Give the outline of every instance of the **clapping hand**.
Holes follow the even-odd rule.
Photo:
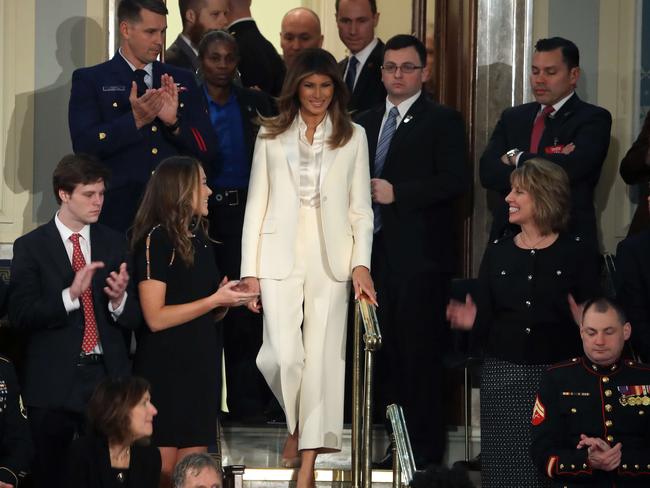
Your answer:
[[[446,311],[446,318],[451,323],[452,329],[469,330],[473,328],[477,313],[477,308],[470,295],[468,293],[465,298],[465,302],[461,302],[457,300],[451,300],[448,305]]]

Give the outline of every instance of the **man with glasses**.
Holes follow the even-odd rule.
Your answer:
[[[375,35],[375,29],[378,23],[379,17],[377,10],[376,0],[335,0],[336,21],[340,38],[350,52],[350,56],[340,62],[339,67],[351,95],[348,105],[348,109],[355,112],[360,112],[367,109],[384,100],[386,95],[385,89],[381,80],[381,67],[384,45]]]
[[[454,244],[450,231],[453,227],[453,201],[469,188],[464,124],[460,114],[452,109],[430,102],[421,87],[430,74],[426,66],[426,50],[421,41],[411,35],[397,35],[386,42],[382,68],[382,79],[388,97],[378,106],[359,115],[358,122],[366,129],[371,165],[371,188],[375,221],[372,261],[372,272],[379,295],[378,317],[384,339],[378,359],[378,376],[385,380],[378,387],[378,406],[382,408],[391,403],[398,403],[403,407],[418,468],[442,462],[445,432],[441,398],[442,376],[441,356],[445,348],[445,308],[454,262]],[[385,458],[384,463],[387,468],[391,460]]]

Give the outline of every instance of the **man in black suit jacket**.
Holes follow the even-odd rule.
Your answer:
[[[228,30],[235,38],[239,47],[240,56],[239,69],[242,85],[246,87],[256,87],[268,94],[275,97],[280,94],[285,74],[285,67],[284,63],[272,44],[260,32],[252,16],[250,8],[252,0],[230,0],[230,15],[231,23]]]
[[[220,271],[230,279],[239,279],[240,273],[242,231],[249,178],[255,142],[259,126],[257,120],[259,115],[268,117],[272,115],[270,98],[263,92],[239,86],[233,82],[236,75],[239,58],[238,46],[234,37],[224,31],[214,31],[206,34],[199,45],[199,56],[204,76],[203,91],[206,109],[210,116],[219,145],[219,155],[218,164],[207,165],[206,172],[209,184],[213,192],[209,199],[210,236],[219,243],[215,247],[216,259]],[[232,417],[242,419],[261,415],[270,399],[270,391],[255,364],[255,359],[262,342],[261,315],[252,313],[244,306],[238,310],[230,310],[223,321],[224,341],[229,407]]]
[[[340,39],[352,54],[339,63],[341,73],[351,94],[348,106],[349,111],[361,112],[374,106],[384,100],[386,96],[386,90],[382,81],[381,67],[383,59],[384,44],[375,37],[375,29],[379,20],[379,14],[377,10],[376,0],[336,0],[335,4],[337,25]]]
[[[618,284],[617,291],[617,298],[624,309],[633,329],[632,340],[634,352],[639,355],[643,362],[650,362],[650,228],[627,237],[618,244],[616,256]],[[650,212],[650,198],[648,196],[646,208]]]
[[[517,165],[535,156],[542,157],[561,166],[567,173],[570,179],[572,201],[570,231],[596,246],[598,242],[597,227],[594,205],[594,192],[610,142],[611,116],[607,110],[582,101],[574,91],[580,74],[578,49],[573,42],[559,37],[539,40],[535,46],[530,81],[536,101],[507,109],[503,113],[480,160],[480,180],[485,189],[497,191],[499,201],[493,202],[493,221],[490,238],[498,238],[508,227],[508,208],[504,200],[510,189],[510,175]]]
[[[52,220],[16,240],[14,244],[10,283],[9,318],[11,325],[24,331],[28,337],[23,385],[23,395],[28,409],[36,453],[34,473],[38,487],[58,487],[66,450],[73,437],[83,431],[83,420],[86,404],[95,386],[104,377],[129,375],[130,368],[124,332],[135,329],[141,322],[141,313],[135,292],[130,283],[126,264],[127,246],[124,236],[97,223],[102,208],[107,169],[91,156],[69,155],[60,160],[53,174],[54,194],[61,207]]]
[[[101,219],[103,223],[117,230],[126,231],[131,225],[148,179],[160,161],[167,157],[180,154],[193,156],[205,162],[216,157],[216,143],[211,137],[210,122],[202,108],[201,96],[193,76],[188,71],[155,61],[161,51],[167,10],[162,0],[121,0],[118,9],[120,32],[120,49],[111,60],[92,67],[78,69],[73,73],[69,111],[69,127],[74,151],[91,154],[99,158],[111,170],[112,178]]]
[[[454,243],[449,230],[453,228],[453,201],[468,189],[469,179],[466,157],[465,129],[460,113],[429,101],[421,86],[430,75],[425,66],[426,52],[422,42],[410,35],[398,35],[387,41],[383,62],[383,79],[388,95],[384,103],[360,115],[357,121],[365,128],[368,139],[372,178],[371,182],[375,222],[372,261],[372,271],[378,293],[378,317],[384,341],[378,359],[378,403],[381,408],[392,402],[403,407],[418,468],[441,462],[444,451],[445,428],[441,394],[442,382],[441,356],[444,351],[445,309],[450,279],[454,266]],[[391,140],[389,134],[396,123],[397,127]],[[388,386],[383,394],[381,385]]]
[[[183,29],[176,39],[166,50],[164,59],[165,63],[192,71],[200,82],[199,70],[200,66],[198,56],[198,46],[203,35],[210,30],[227,28],[228,23],[228,0],[179,0],[179,8]]]

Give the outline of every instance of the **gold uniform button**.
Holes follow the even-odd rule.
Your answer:
[[[575,469],[575,465],[573,464],[571,464],[571,469]]]
[[[610,443],[614,441],[614,437],[612,435],[608,435],[606,439]]]
[[[612,405],[610,404],[606,404],[605,407],[606,412],[611,412],[613,409]]]
[[[156,125],[152,125],[151,130],[153,132],[157,132],[158,129]]]
[[[560,469],[564,469],[565,465],[564,467],[564,464],[560,464]]]
[[[645,411],[644,413],[644,410],[639,410],[638,413],[640,415],[644,415]]]
[[[611,420],[607,420],[605,423],[605,426],[608,427],[612,427],[613,423]]]
[[[571,413],[575,413],[573,414],[577,413],[577,409],[575,408],[571,408]]]
[[[158,149],[154,147],[154,148],[151,149],[151,153],[154,155],[156,155],[158,153]]]
[[[623,464],[622,467],[623,469],[627,469],[628,465],[627,467],[627,464]]]
[[[634,465],[636,466],[634,466],[636,470],[639,470],[640,468],[641,467],[637,464]]]
[[[606,397],[611,397],[612,395],[612,390],[608,389],[607,388],[604,392]]]
[[[183,108],[184,107],[184,103],[182,102],[179,104],[180,108]]]
[[[106,137],[106,133],[102,132],[101,132],[98,134],[99,140],[104,140]]]
[[[117,102],[113,102],[112,105],[114,108],[117,108],[118,106]]]
[[[587,469],[587,467],[588,467],[586,463],[585,463],[582,465],[583,469]]]
[[[609,381],[609,377],[605,376],[603,377],[602,378],[602,382],[604,383],[608,383]]]

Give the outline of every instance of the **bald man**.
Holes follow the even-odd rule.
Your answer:
[[[317,14],[309,8],[299,7],[288,11],[282,19],[280,37],[281,46],[285,63],[289,69],[290,68],[297,54],[303,50],[309,48],[318,48],[322,47],[323,37],[321,30],[320,20]]]

